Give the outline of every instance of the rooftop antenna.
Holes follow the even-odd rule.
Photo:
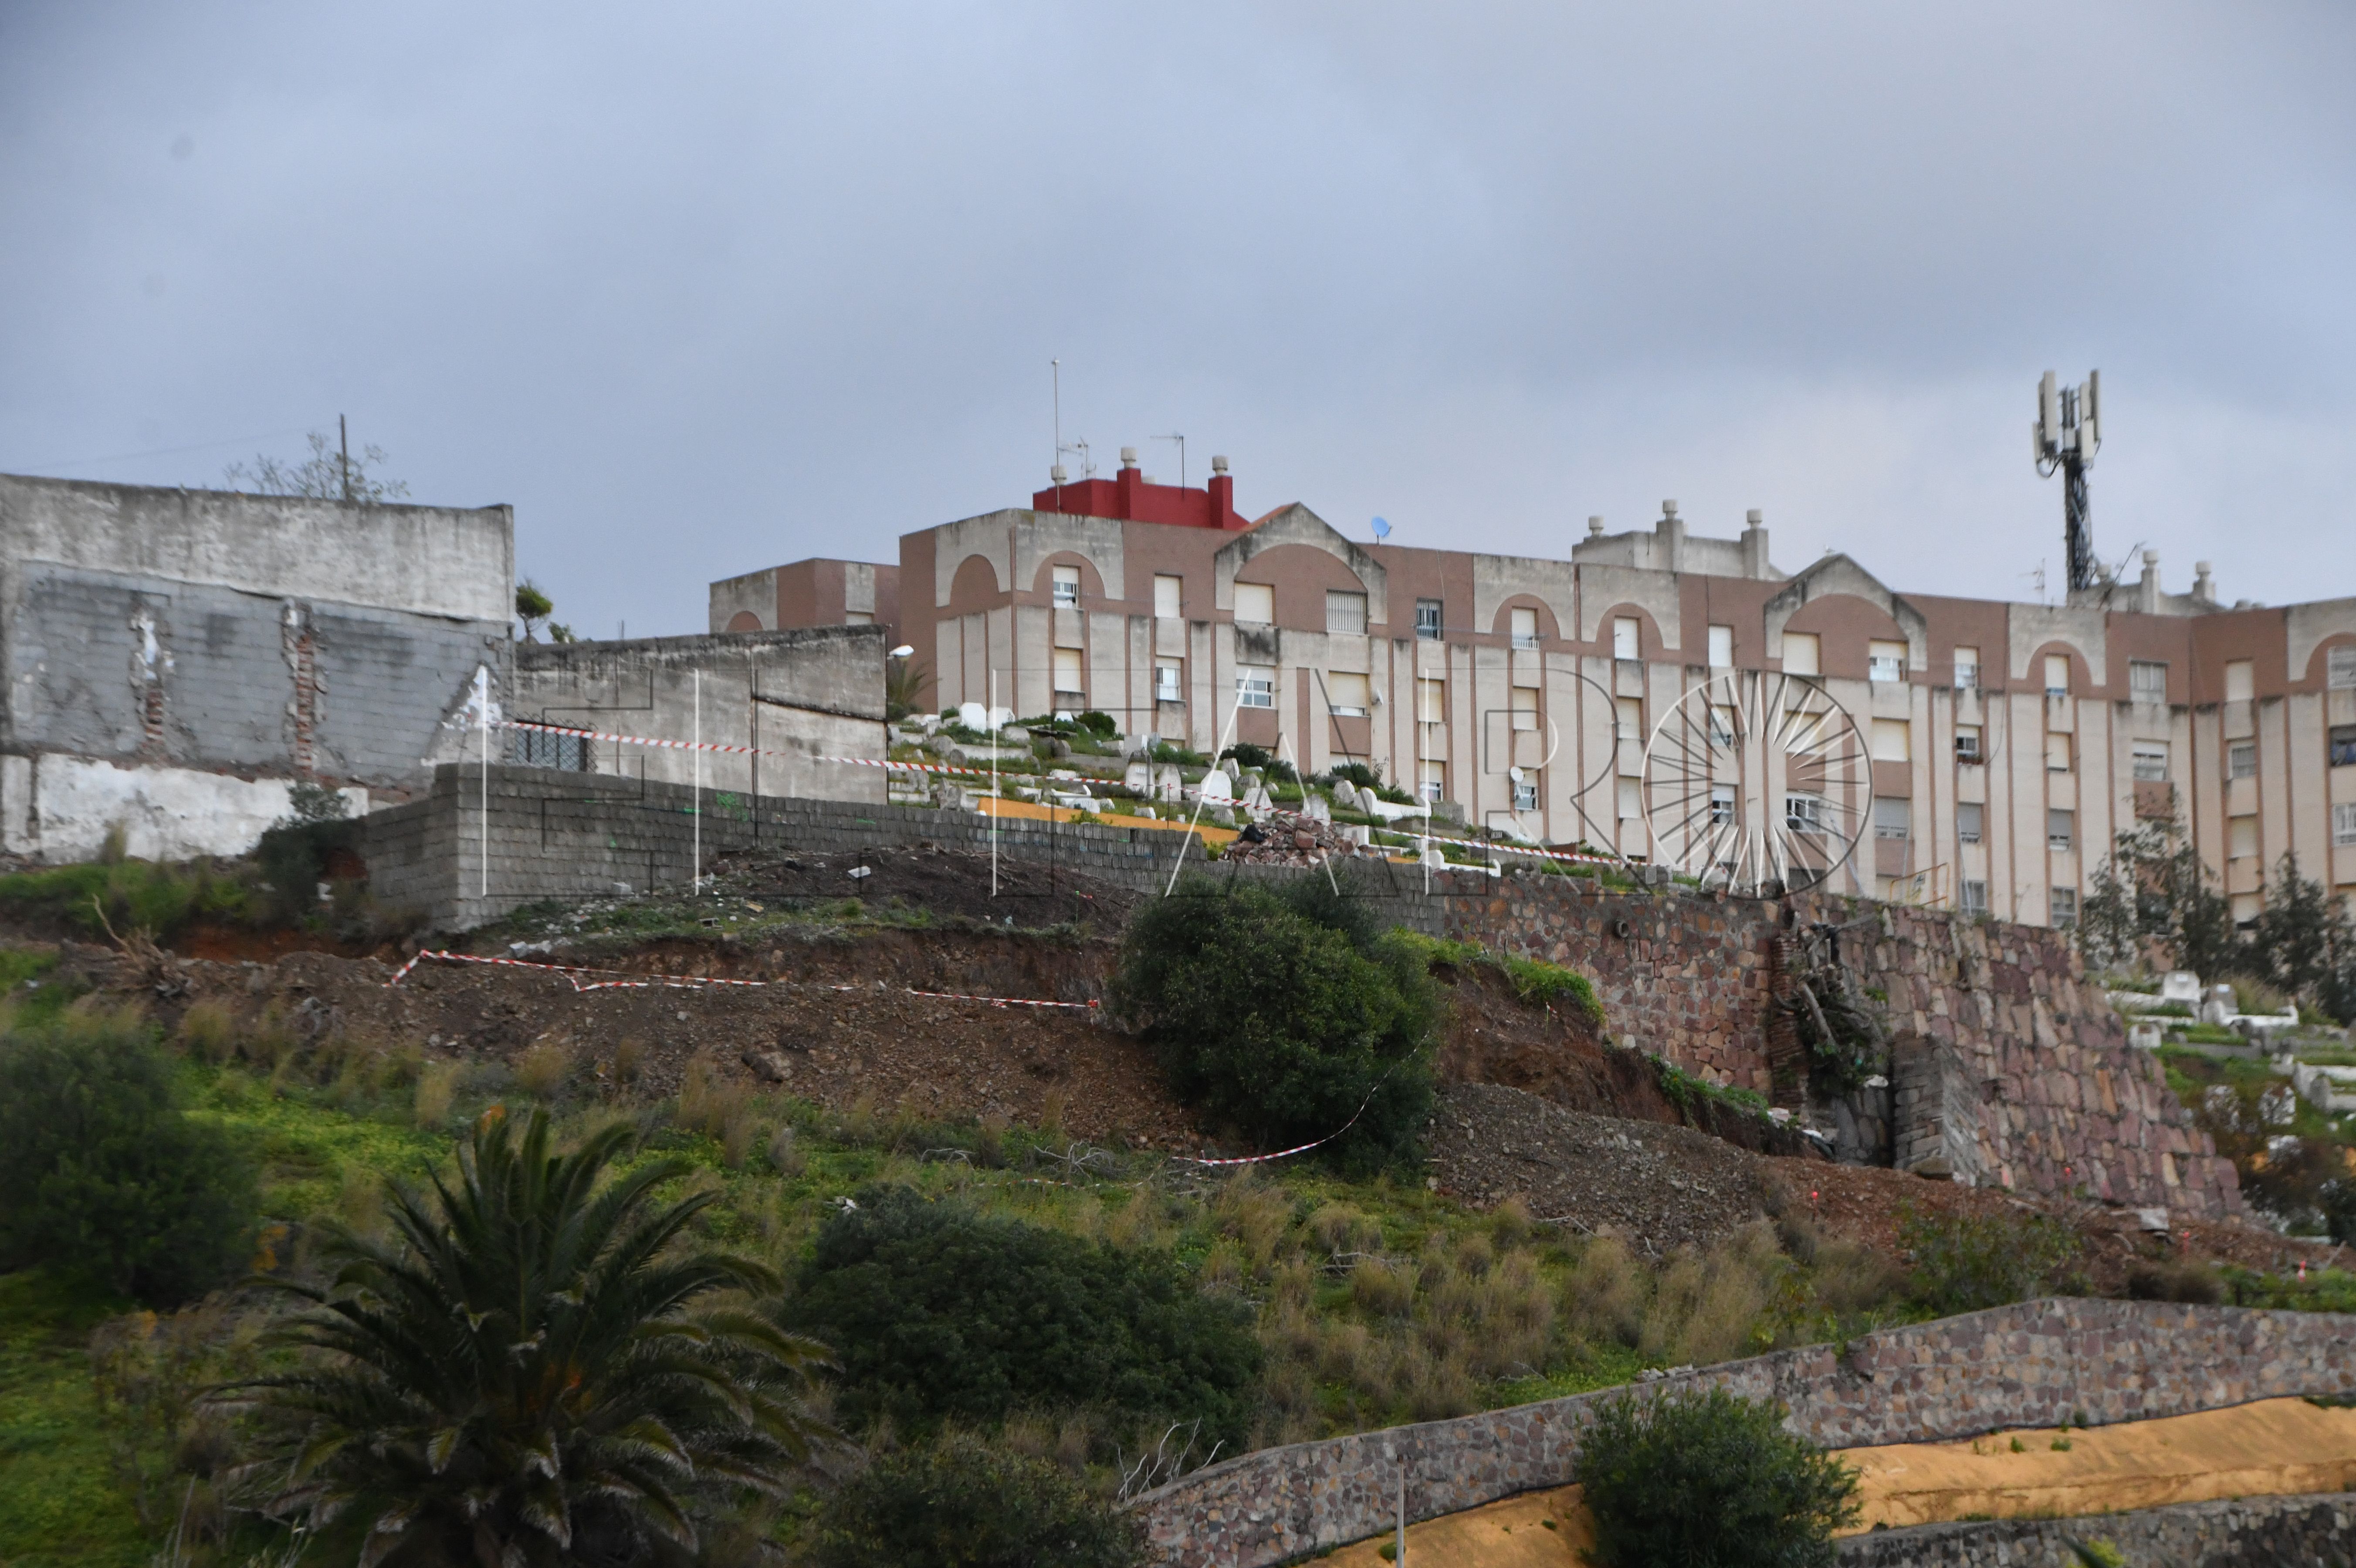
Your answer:
[[[1060,436],[1060,358],[1051,358],[1054,434],[1055,448],[1051,463],[1051,483],[1056,491],[1056,508],[1059,515],[1063,509],[1061,491],[1066,477],[1062,461],[1064,450]]]
[[[1181,432],[1173,434],[1151,437],[1151,439],[1173,441],[1177,443],[1180,461],[1180,487],[1184,488],[1186,465],[1185,461],[1185,438]]]
[[[2100,446],[2099,370],[2090,371],[2087,380],[2073,388],[2058,388],[2054,372],[2048,370],[2039,383],[2039,411],[2032,429],[2036,469],[2041,478],[2060,470],[2064,477],[2065,545],[2069,590],[2090,590],[2097,584],[2098,565],[2092,542],[2086,474]]]

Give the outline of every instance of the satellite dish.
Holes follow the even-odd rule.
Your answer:
[[[1387,539],[1391,531],[1391,525],[1383,517],[1377,516],[1372,519],[1372,530],[1376,539]]]

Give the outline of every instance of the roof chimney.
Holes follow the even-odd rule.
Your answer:
[[[1137,449],[1132,446],[1122,446],[1119,453],[1120,468],[1125,469],[1135,469],[1138,465],[1138,457]]]
[[[1226,455],[1215,454],[1211,460],[1212,472],[1215,475],[1226,475],[1229,471],[1229,460]]]
[[[2215,590],[2211,576],[2212,569],[2211,562],[2203,560],[2195,562],[2196,576],[2191,595],[2198,601],[2208,603],[2215,603]]]
[[[1590,538],[1601,538],[1604,531],[1604,518],[1599,515],[1591,515],[1588,519],[1588,530]]]
[[[1677,514],[1677,503],[1672,498],[1662,502],[1663,515],[1656,524],[1653,565],[1655,569],[1676,571],[1680,570],[1685,525]]]
[[[1242,518],[1236,514],[1233,505],[1233,478],[1229,471],[1228,457],[1215,454],[1212,459],[1212,475],[1206,486],[1209,503],[1209,522],[1212,527],[1226,529],[1238,528],[1244,526]]]
[[[1757,507],[1746,511],[1746,527],[1740,540],[1743,556],[1744,576],[1755,580],[1766,580],[1770,574],[1768,530],[1762,525],[1762,511]]]

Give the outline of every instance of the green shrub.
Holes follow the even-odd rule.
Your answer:
[[[1166,1419],[1202,1421],[1205,1442],[1239,1439],[1248,1421],[1248,1392],[1258,1368],[1258,1349],[1240,1307],[1202,1296],[1173,1259],[1153,1251],[1125,1252],[1016,1221],[981,1216],[958,1203],[930,1202],[905,1187],[870,1187],[822,1227],[784,1312],[793,1328],[832,1344],[843,1371],[841,1405],[853,1420],[890,1414],[905,1429],[927,1430],[945,1417],[991,1424],[1021,1406],[1085,1406]]]
[[[229,1278],[242,1262],[257,1203],[253,1168],[220,1128],[185,1116],[178,1104],[174,1061],[158,1047],[149,1028],[128,1016],[103,1019],[76,1012],[43,1029],[16,1029],[0,1038],[0,1268],[37,1261],[85,1268],[111,1286],[157,1305],[183,1301]]]
[[[932,1447],[902,1451],[881,1458],[834,1494],[817,1522],[814,1560],[819,1568],[1130,1568],[1145,1561],[1134,1522],[1094,1498],[1053,1464],[1012,1453],[970,1436],[954,1436]]]
[[[1658,1563],[1683,1568],[1827,1568],[1837,1560],[1831,1533],[1858,1517],[1856,1472],[1782,1426],[1783,1409],[1771,1401],[1746,1400],[1715,1389],[1646,1399],[1629,1393],[1603,1402],[1581,1438],[1572,1471],[1594,1525],[1593,1561],[1606,1568],[1650,1568]]]
[[[358,824],[348,816],[347,804],[340,793],[305,782],[294,784],[290,791],[290,813],[263,832],[255,855],[264,878],[270,883],[274,905],[282,918],[295,922],[317,912],[316,889],[330,854],[338,849],[349,849],[357,840]]]
[[[203,919],[240,920],[248,913],[249,893],[245,884],[232,877],[216,876],[207,863],[171,866],[136,859],[115,859],[0,875],[0,906],[26,918],[60,923],[91,935],[103,935],[110,924],[119,933],[137,928],[166,938]]]
[[[1204,880],[1182,885],[1178,896],[1151,901],[1131,920],[1110,989],[1114,1007],[1155,1046],[1177,1094],[1266,1147],[1303,1142],[1350,1129],[1332,1148],[1344,1162],[1364,1167],[1406,1157],[1429,1114],[1434,1084],[1428,1044],[1438,1013],[1437,993],[1421,955],[1381,924],[1379,900],[1339,894],[1320,876],[1299,880],[1282,897],[1252,885],[1224,890]]]
[[[1931,1216],[1902,1211],[1898,1240],[1913,1266],[1912,1287],[1916,1297],[1940,1316],[1979,1310],[2046,1295],[2082,1295],[2086,1287],[2080,1264],[2083,1243],[2076,1232],[2044,1214],[2016,1218],[1990,1215]]]

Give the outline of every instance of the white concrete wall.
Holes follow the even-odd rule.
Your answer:
[[[124,767],[110,762],[52,754],[0,757],[0,848],[46,863],[70,863],[95,859],[116,827],[123,828],[129,856],[166,861],[243,854],[253,848],[264,829],[289,814],[290,783],[281,779],[247,779],[180,768],[144,765]],[[341,792],[355,817],[368,811],[369,792],[351,786]]]

